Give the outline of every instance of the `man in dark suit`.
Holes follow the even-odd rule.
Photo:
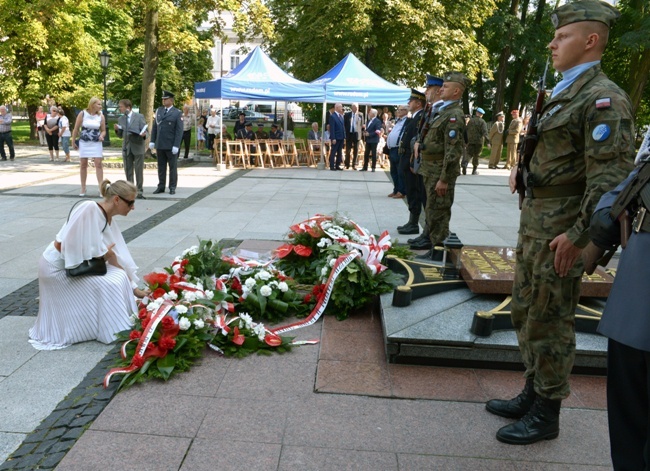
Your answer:
[[[144,164],[145,142],[148,127],[142,114],[132,111],[132,102],[126,98],[119,101],[119,109],[122,114],[118,119],[118,123],[114,125],[114,129],[117,136],[123,139],[123,148],[122,148],[124,168],[127,180],[133,183],[135,174],[135,180],[137,188],[137,199],[145,199],[143,192],[143,174]]]
[[[380,119],[377,118],[377,110],[373,108],[369,110],[368,118],[368,122],[364,133],[366,145],[364,155],[364,165],[362,171],[367,171],[370,158],[372,160],[371,169],[373,173],[375,171],[377,156],[377,148],[382,130],[383,124]]]
[[[277,140],[281,140],[283,138],[283,134],[281,130],[280,131],[278,125],[274,123],[271,127],[271,131],[269,135],[269,139]]]
[[[149,147],[157,150],[157,154],[158,176],[159,180],[157,188],[153,193],[155,194],[164,193],[166,184],[166,178],[167,166],[169,166],[169,192],[171,195],[175,194],[177,183],[177,162],[180,145],[182,139],[183,131],[182,115],[181,111],[174,107],[174,95],[168,91],[163,91],[162,98],[162,106],[157,109],[155,114]]]
[[[352,164],[352,168],[356,170],[356,168],[358,161],[358,144],[361,139],[363,120],[362,115],[358,110],[358,105],[354,102],[351,106],[351,111],[344,114],[344,122],[346,134],[346,142],[345,165],[346,169],[350,168],[350,151],[352,150],[353,155]]]
[[[341,165],[343,159],[342,154],[342,149],[345,136],[344,121],[342,113],[343,111],[342,103],[336,103],[335,109],[330,118],[330,132],[331,146],[329,159],[330,169],[331,171],[342,170]]]
[[[399,234],[419,234],[419,219],[424,202],[427,198],[422,199],[422,194],[425,195],[423,184],[419,181],[419,177],[413,170],[414,159],[412,159],[411,142],[418,135],[418,127],[426,100],[425,94],[413,88],[408,102],[408,106],[411,116],[406,122],[399,142],[398,152],[399,156],[398,169],[401,173],[406,187],[406,194],[409,212],[409,221],[404,225],[397,228]]]

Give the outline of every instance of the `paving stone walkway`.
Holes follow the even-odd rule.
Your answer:
[[[515,373],[423,367],[392,368],[381,356],[381,340],[375,319],[356,319],[339,323],[330,318],[297,332],[299,338],[321,338],[322,345],[297,348],[290,354],[234,360],[221,358],[209,352],[196,368],[165,383],[148,383],[114,395],[115,384],[105,391],[99,383],[116,354],[115,348],[90,341],[58,352],[36,352],[26,341],[38,307],[36,277],[38,257],[62,224],[78,192],[78,164],[51,164],[44,154],[19,150],[17,161],[0,168],[0,404],[0,469],[122,470],[285,469],[333,470],[344,469],[391,470],[449,469],[454,470],[587,470],[610,469],[603,381],[599,378],[576,378],[576,396],[564,405],[560,439],[525,447],[506,446],[494,440],[494,431],[508,421],[486,413],[482,403],[488,394],[511,394],[520,387]],[[222,240],[281,239],[290,225],[316,213],[342,212],[376,233],[386,228],[396,237],[395,227],[408,219],[404,202],[386,198],[392,187],[387,173],[327,172],[307,168],[218,172],[208,163],[200,163],[180,168],[177,195],[151,195],[156,183],[155,171],[145,170],[145,200],[136,202],[136,210],[119,222],[142,275],[167,264],[184,249],[196,243],[198,237]],[[481,176],[459,178],[451,227],[467,245],[514,245],[518,214],[515,201],[505,187],[506,172],[480,168]],[[112,180],[123,178],[119,169],[106,169],[105,176]]]

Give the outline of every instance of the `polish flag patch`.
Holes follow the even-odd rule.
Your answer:
[[[609,98],[602,98],[596,100],[595,105],[597,109],[606,109],[611,107],[611,99]]]
[[[456,118],[450,118],[450,123],[454,123],[456,122]]]

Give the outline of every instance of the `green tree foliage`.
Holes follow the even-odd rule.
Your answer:
[[[390,81],[397,81],[412,86],[422,86],[425,72],[442,73],[446,70],[461,70],[473,79],[488,66],[488,50],[477,42],[475,31],[492,13],[496,3],[492,0],[445,0],[441,2],[430,0],[399,0],[376,2],[349,0],[334,2],[327,0],[267,0],[275,30],[273,36],[267,36],[272,57],[282,64],[299,79],[307,81],[313,80],[340,61],[350,51],[375,72]]]

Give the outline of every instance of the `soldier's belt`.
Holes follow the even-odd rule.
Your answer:
[[[440,161],[444,160],[444,154],[437,155],[433,154],[428,154],[422,153],[422,157],[421,157],[423,161],[431,162],[434,161]]]
[[[554,198],[569,197],[583,195],[586,188],[586,184],[583,182],[571,184],[537,187],[530,187],[526,188],[526,197],[534,199],[537,198]]]

